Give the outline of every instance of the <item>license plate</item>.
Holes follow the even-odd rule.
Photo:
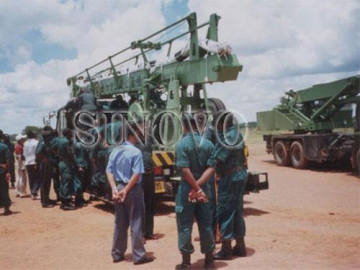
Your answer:
[[[155,193],[165,193],[165,186],[163,181],[155,181]]]
[[[170,175],[170,169],[163,169],[163,174],[166,176]]]

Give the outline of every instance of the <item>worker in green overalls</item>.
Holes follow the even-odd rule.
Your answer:
[[[2,130],[0,130],[0,206],[5,208],[4,209],[4,215],[8,215],[12,214],[12,211],[10,210],[11,202],[9,194],[9,188],[10,174],[8,171],[8,167],[10,166],[11,156],[10,150],[8,148],[4,142],[3,144],[4,135]]]
[[[176,204],[175,209],[176,213],[178,236],[178,247],[182,254],[182,263],[176,266],[176,269],[190,269],[190,257],[194,250],[191,240],[191,235],[194,217],[196,217],[199,229],[201,251],[205,256],[205,260],[204,269],[214,269],[213,256],[213,252],[215,244],[212,226],[213,219],[212,214],[211,194],[211,188],[208,182],[214,172],[215,160],[211,159],[211,154],[214,147],[210,141],[201,137],[197,131],[197,126],[195,120],[192,116],[185,115],[182,120],[184,137],[176,144],[176,168],[180,171],[182,176],[176,198]]]
[[[214,124],[217,128],[218,139],[215,145],[214,154],[217,161],[216,168],[216,172],[220,178],[218,185],[217,219],[219,224],[222,243],[221,250],[214,255],[214,260],[231,260],[233,255],[242,257],[246,256],[246,249],[244,240],[245,232],[245,221],[243,215],[243,199],[247,178],[247,172],[244,166],[245,159],[244,150],[244,142],[233,115],[233,114],[227,111],[219,111],[214,116]],[[232,250],[231,246],[231,240],[236,239],[236,245]]]
[[[85,204],[82,197],[82,189],[81,182],[77,176],[77,171],[79,171],[83,168],[80,161],[76,157],[74,153],[79,151],[79,149],[76,149],[73,143],[73,132],[69,129],[64,129],[63,133],[63,137],[58,138],[52,146],[52,150],[58,154],[59,158],[59,170],[61,177],[60,189],[61,205],[61,209],[66,210],[72,210],[76,208],[72,204],[72,195],[75,195],[75,202],[76,206],[84,206]]]

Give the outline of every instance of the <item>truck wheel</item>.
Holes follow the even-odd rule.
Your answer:
[[[288,166],[290,163],[289,155],[285,145],[283,141],[277,141],[274,148],[274,156],[276,161],[279,166]]]
[[[292,166],[297,169],[302,169],[306,168],[308,161],[305,156],[304,154],[303,147],[301,143],[297,141],[295,141],[291,144],[290,151],[290,158]]]
[[[209,109],[214,113],[220,110],[226,110],[226,106],[225,105],[220,99],[216,98],[208,98],[208,103],[210,108]]]

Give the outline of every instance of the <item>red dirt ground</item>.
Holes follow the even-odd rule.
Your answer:
[[[269,174],[270,189],[257,194],[245,195],[245,210],[247,229],[246,241],[248,256],[244,258],[236,258],[231,261],[220,261],[215,263],[218,269],[360,269],[360,189],[359,178],[345,171],[315,166],[310,170],[297,170],[285,167],[278,167],[269,155],[263,154],[263,146],[249,146],[255,149],[249,158],[250,170],[265,171]],[[73,211],[64,212],[57,207],[48,209],[41,208],[39,201],[34,201],[29,198],[15,198],[14,190],[10,190],[13,203],[11,208],[15,213],[10,216],[0,215],[0,261],[1,269],[154,269],[174,269],[175,265],[180,262],[181,257],[177,248],[177,236],[173,201],[160,203],[155,220],[155,232],[159,239],[146,242],[146,248],[150,256],[154,257],[155,261],[149,264],[136,266],[132,264],[130,246],[126,255],[126,261],[113,264],[110,254],[114,218],[111,207],[101,202],[95,202],[84,208]],[[201,269],[203,262],[203,256],[200,252],[199,243],[195,242],[196,251],[192,256],[193,269]],[[198,235],[196,224],[194,224],[193,238]]]

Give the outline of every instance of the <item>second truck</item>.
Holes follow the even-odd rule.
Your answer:
[[[357,75],[339,80],[315,85],[309,88],[297,91],[289,90],[281,100],[281,104],[270,111],[261,112],[257,113],[257,122],[260,130],[269,133],[264,138],[267,153],[273,154],[278,165],[283,166],[291,166],[298,169],[305,169],[310,161],[319,163],[330,162],[342,162],[347,165],[351,164],[355,171],[360,172],[360,152],[359,148],[360,138],[359,132],[360,126],[360,75]],[[281,131],[284,133],[279,134],[275,131]]]

